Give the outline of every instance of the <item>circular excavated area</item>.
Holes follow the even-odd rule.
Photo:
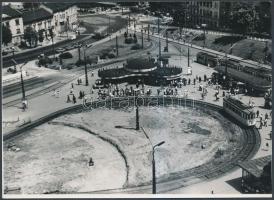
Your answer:
[[[81,109],[61,116],[6,141],[4,145],[4,168],[5,172],[4,179],[5,187],[21,187],[21,193],[67,193],[105,191],[121,191],[125,188],[140,188],[151,184],[152,175],[151,170],[152,156],[151,152],[152,148],[142,130],[135,130],[136,124],[135,108],[130,106],[126,108],[114,108]],[[243,128],[227,119],[218,108],[209,105],[201,107],[186,107],[174,105],[175,106],[158,106],[154,107],[144,106],[139,106],[140,125],[146,132],[154,145],[164,140],[166,142],[155,150],[156,174],[160,192],[167,192],[168,188],[160,185],[171,181],[182,179],[183,186],[191,183],[218,176],[232,169],[238,161],[245,159],[253,153],[257,142],[255,135],[251,130],[250,134]],[[249,136],[253,144],[248,145],[246,140]],[[90,158],[92,158],[94,165],[89,167]],[[144,189],[139,192],[151,192]],[[178,182],[173,187],[179,187]]]

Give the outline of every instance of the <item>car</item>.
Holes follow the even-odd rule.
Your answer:
[[[57,49],[56,50],[57,53],[61,53],[67,50],[63,48],[59,48]]]
[[[80,47],[81,49],[82,45],[83,44],[75,43],[72,45],[74,48],[79,48]]]
[[[88,48],[94,45],[91,43],[87,44],[86,43],[86,47]]]
[[[74,46],[67,46],[66,45],[65,50],[71,50],[75,48]]]
[[[72,40],[76,39],[76,35],[73,35],[69,36],[69,39]]]

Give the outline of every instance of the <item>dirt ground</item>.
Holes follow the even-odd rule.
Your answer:
[[[65,115],[53,120],[53,124],[45,124],[36,128],[21,136],[8,141],[4,145],[4,163],[5,175],[4,180],[5,186],[17,186],[22,188],[22,193],[39,193],[59,191],[66,192],[92,191],[138,185],[150,182],[151,178],[151,164],[152,158],[151,151],[152,147],[142,131],[135,131],[135,111],[132,107],[128,109],[110,110],[103,107],[95,110]],[[226,119],[219,113],[212,111],[178,107],[140,107],[140,124],[146,131],[154,145],[164,140],[166,143],[157,148],[155,154],[157,177],[167,177],[171,173],[176,173],[202,164],[217,159],[225,160],[226,156],[230,156],[234,148],[240,141],[241,129]],[[91,156],[96,164],[92,167],[88,166],[88,161]],[[15,148],[8,148],[11,144],[15,144]],[[216,152],[220,151],[224,152],[221,156]],[[20,151],[15,150],[20,147]]]

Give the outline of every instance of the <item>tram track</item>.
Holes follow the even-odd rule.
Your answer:
[[[260,136],[258,130],[254,127],[245,127],[239,124],[238,124],[243,131],[240,141],[232,155],[225,160],[212,160],[202,165],[189,169],[182,171],[177,172],[162,176],[157,178],[157,193],[165,193],[191,184],[200,182],[204,181],[208,181],[222,176],[237,169],[238,163],[251,158],[255,155],[258,150],[260,146]],[[110,194],[113,193],[151,193],[151,182],[147,182],[137,186],[131,187],[106,190],[83,192],[84,193]],[[192,100],[188,100],[186,106],[192,106],[192,101],[194,102],[194,105],[202,109],[205,108],[220,112],[223,108],[220,106],[200,101]],[[178,101],[174,101],[168,98],[164,102],[168,105],[175,102],[180,102]]]

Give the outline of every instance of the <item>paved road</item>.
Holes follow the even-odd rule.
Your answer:
[[[49,46],[47,46],[20,53],[15,55],[15,58],[14,58],[18,64],[35,59],[42,53],[49,56],[49,55],[53,55],[53,49],[51,45]],[[77,42],[81,42],[85,41],[86,43],[90,43],[96,41],[93,39],[89,37],[91,36],[81,35],[76,39],[74,40],[67,40],[54,44],[55,51],[58,48],[63,48],[70,45],[71,44]],[[13,56],[11,55],[9,56],[3,57],[3,68],[10,67],[8,66],[13,66],[13,62],[11,60]]]

